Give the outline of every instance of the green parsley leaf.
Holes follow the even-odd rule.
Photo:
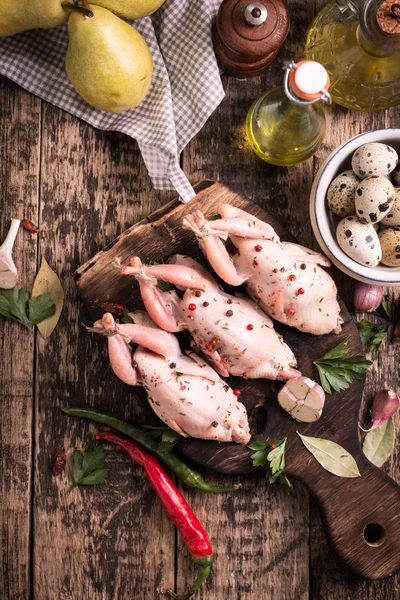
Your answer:
[[[129,314],[129,310],[125,308],[123,316],[120,320],[119,322],[122,324],[133,324],[134,322],[132,318]]]
[[[102,446],[98,446],[91,451],[86,452],[84,455],[79,451],[75,451],[73,455],[73,480],[74,482],[70,489],[71,490],[78,485],[93,485],[103,483],[108,475],[108,469],[104,468],[104,449]]]
[[[384,323],[375,323],[366,319],[362,319],[358,324],[359,333],[367,351],[372,352],[378,352],[382,343],[385,339],[386,335],[389,330],[392,323],[388,310],[386,299],[383,297],[382,301],[377,310],[372,313],[374,315],[384,320]]]
[[[169,282],[162,280],[157,280],[157,287],[163,292],[176,290],[176,287],[172,284]]]
[[[376,311],[375,310],[373,314],[380,317],[389,322],[391,322],[391,318],[388,311],[387,302],[385,297],[383,297],[380,305]]]
[[[174,448],[181,438],[180,434],[166,426],[145,426],[145,428],[151,430],[148,434],[155,438],[160,440],[159,445],[158,443],[157,451],[163,454],[167,454]]]
[[[41,295],[30,298],[28,302],[29,320],[32,325],[36,325],[51,316],[55,313],[55,304],[49,294],[47,293]]]
[[[266,477],[270,484],[278,480],[283,489],[288,493],[292,490],[292,484],[288,479],[284,471],[285,467],[285,450],[287,438],[284,438],[280,440],[275,440],[257,441],[250,444],[248,448],[256,451],[251,456],[254,466],[266,467]]]
[[[351,384],[354,379],[360,379],[372,363],[360,355],[348,357],[348,342],[349,338],[346,339],[329,351],[323,356],[313,362],[317,369],[321,384],[326,393],[331,394],[333,390],[338,392],[347,389]]]
[[[212,215],[208,217],[207,218],[208,221],[213,221],[218,220],[223,218],[218,214],[213,214],[215,215]]]
[[[3,290],[0,294],[0,313],[7,318],[13,319],[28,328],[30,328],[50,317],[55,313],[56,307],[49,294],[47,293],[31,298],[29,292],[23,289],[19,289],[16,285],[13,289],[7,290]]]
[[[358,325],[360,336],[364,344],[367,351],[371,352],[375,352],[379,351],[380,346],[386,337],[386,335],[391,325],[391,323],[384,322],[386,323],[377,324],[363,318]]]

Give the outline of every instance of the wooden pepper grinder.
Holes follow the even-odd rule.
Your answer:
[[[221,68],[228,74],[241,78],[257,76],[273,61],[286,37],[290,26],[290,20],[288,8],[284,0],[261,0],[253,2],[246,0],[223,0],[218,13],[213,33],[214,48]]]

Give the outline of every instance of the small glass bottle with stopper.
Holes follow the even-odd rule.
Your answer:
[[[304,161],[315,153],[323,140],[326,123],[322,103],[332,103],[328,90],[329,86],[329,77],[324,67],[315,61],[302,61],[298,63],[291,62],[286,67],[284,82],[284,87],[277,87],[265,93],[255,100],[248,113],[246,123],[246,134],[248,142],[256,154],[265,161],[278,166],[291,166]]]
[[[306,46],[306,57],[319,62],[326,67],[332,81],[330,92],[334,102],[352,110],[371,111],[385,110],[390,107],[400,105],[400,0],[333,0],[322,9],[313,22],[309,31]]]

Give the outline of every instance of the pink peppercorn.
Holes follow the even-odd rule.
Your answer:
[[[247,326],[247,330],[253,330],[254,328],[255,327],[251,324],[248,324]]]
[[[288,316],[294,316],[295,312],[296,312],[294,308],[289,308],[287,312]]]
[[[191,311],[195,311],[197,307],[196,304],[192,303],[188,305],[188,309]]]
[[[241,395],[241,391],[239,389],[235,389],[234,388],[233,393],[236,397],[239,397]]]
[[[305,292],[304,288],[299,288],[297,293],[300,295],[304,294]]]
[[[262,250],[262,246],[258,244],[254,247],[254,249],[256,252],[260,252]]]
[[[295,281],[297,279],[295,274],[291,274],[290,276],[289,274],[289,281]]]

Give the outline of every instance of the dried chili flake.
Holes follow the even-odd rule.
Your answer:
[[[98,304],[98,306],[104,310],[104,311],[109,312],[118,316],[123,316],[126,309],[127,308],[123,305],[118,303],[112,302],[103,302]]]
[[[24,229],[32,233],[37,233],[39,232],[39,228],[31,221],[26,219],[22,219],[21,223]]]
[[[56,452],[54,460],[54,465],[53,472],[55,476],[58,476],[63,471],[65,464],[66,460],[65,453],[63,449],[61,449]]]

